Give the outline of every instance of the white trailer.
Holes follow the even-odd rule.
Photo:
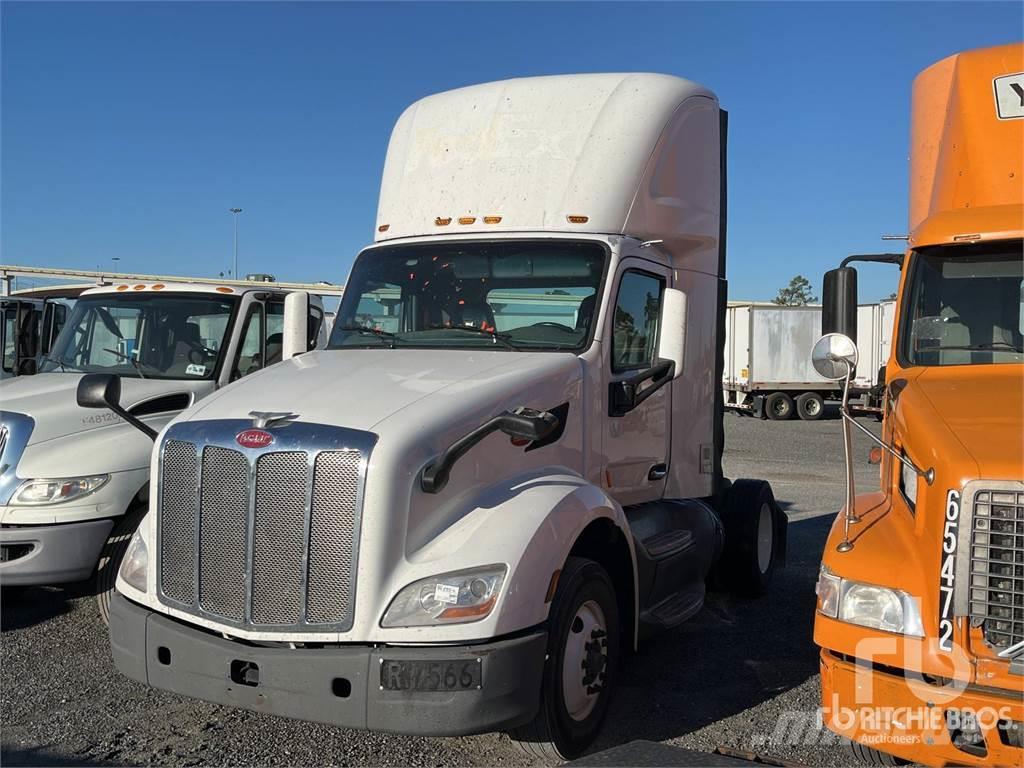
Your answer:
[[[708,576],[747,593],[763,593],[784,556],[786,520],[766,482],[722,477],[721,332],[725,306],[725,116],[712,92],[687,80],[651,74],[591,74],[494,82],[427,97],[406,110],[393,131],[385,164],[374,244],[359,253],[349,277],[328,347],[266,370],[177,417],[159,436],[151,467],[157,482],[148,513],[124,560],[111,613],[111,647],[118,670],[142,683],[211,701],[341,726],[448,736],[507,729],[527,752],[550,760],[576,755],[596,737],[614,689],[621,656],[649,630],[674,626],[701,610]],[[104,408],[107,382],[95,378],[83,383],[81,402]]]
[[[0,566],[2,585],[37,585],[79,581],[94,575],[100,610],[105,619],[120,557],[148,502],[150,439],[136,431],[138,426],[154,435],[178,413],[225,386],[281,360],[284,349],[284,314],[286,291],[275,284],[218,283],[129,280],[111,282],[75,292],[79,295],[51,349],[41,357],[37,375],[4,380],[0,386]],[[76,390],[83,378],[99,372],[111,377],[126,407],[122,416],[86,410],[76,402]],[[322,302],[317,298],[307,301],[302,330],[307,348],[324,345]],[[32,268],[3,267],[3,271],[40,273]]]
[[[812,367],[808,351],[820,336],[821,306],[782,306],[769,303],[729,302],[726,319],[725,350],[722,384],[725,406],[771,420],[785,420],[797,416],[805,420],[816,420],[823,414],[825,400],[839,398],[840,391],[835,382],[824,379]],[[878,383],[879,370],[888,356],[892,325],[892,302],[858,307],[859,325],[864,335],[860,342],[865,352],[853,383],[853,390],[857,396],[865,396],[864,406],[871,407],[867,397]]]

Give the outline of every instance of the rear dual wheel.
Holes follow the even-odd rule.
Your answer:
[[[510,736],[520,749],[530,757],[550,763],[556,763],[580,755],[596,737],[606,713],[614,681],[619,654],[618,611],[614,588],[606,571],[597,563],[586,558],[570,557],[561,573],[549,616],[547,656],[542,679],[539,710],[533,721],[510,732]]]

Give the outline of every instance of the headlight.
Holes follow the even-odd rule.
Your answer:
[[[464,623],[478,621],[489,615],[495,604],[506,573],[505,565],[493,565],[438,575],[411,583],[399,592],[386,611],[381,621],[382,627],[404,627]]]
[[[901,470],[900,488],[912,511],[916,508],[918,476],[911,468],[901,462],[900,464]]]
[[[134,534],[127,549],[121,564],[119,574],[124,581],[136,589],[146,592],[146,575],[148,564],[148,551],[140,528]]]
[[[68,478],[27,480],[18,489],[10,501],[11,505],[38,505],[62,503],[93,493],[109,481],[110,475],[102,475]]]
[[[924,633],[916,599],[900,590],[857,582],[841,578],[832,573],[823,565],[820,572],[816,592],[818,596],[818,611],[824,615],[857,625],[910,636],[923,637]]]

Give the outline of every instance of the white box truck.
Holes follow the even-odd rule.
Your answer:
[[[823,415],[826,400],[839,398],[842,390],[835,382],[824,379],[813,369],[808,351],[820,336],[821,320],[821,305],[787,306],[765,303],[730,301],[727,309],[725,355],[722,382],[726,407],[771,420],[785,420],[797,417],[803,420],[817,420]],[[861,399],[860,410],[877,410],[876,394],[880,371],[887,354],[892,330],[894,301],[858,306],[858,316],[865,335],[864,351],[851,392]]]
[[[111,612],[111,648],[119,670],[148,685],[220,703],[336,725],[412,734],[453,735],[506,730],[529,752],[552,760],[579,754],[596,736],[615,686],[619,660],[649,630],[677,625],[701,609],[709,576],[744,592],[763,592],[784,555],[786,522],[766,482],[722,478],[721,359],[725,302],[725,115],[711,91],[684,79],[654,74],[594,74],[509,80],[433,95],[410,106],[399,119],[387,150],[374,243],[354,261],[327,350],[303,354],[252,376],[180,415],[156,438],[150,510],[125,555]],[[103,377],[90,377],[78,390],[84,405],[118,407]]]
[[[80,294],[50,352],[43,356],[39,374],[4,380],[0,386],[0,578],[2,586],[51,584],[80,581],[94,575],[101,615],[105,620],[119,560],[148,502],[151,440],[129,424],[135,424],[155,433],[178,413],[231,382],[281,359],[285,291],[266,286],[142,281],[91,288]],[[100,372],[115,377],[126,409],[124,417],[82,409],[76,402],[76,389],[84,374]],[[309,346],[322,345],[322,307],[315,297],[309,303]]]

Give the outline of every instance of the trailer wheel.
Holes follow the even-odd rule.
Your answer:
[[[859,764],[873,766],[901,766],[910,764],[907,761],[876,749],[850,740],[844,740],[846,749]]]
[[[115,526],[101,552],[95,574],[95,594],[101,620],[104,625],[109,625],[110,602],[114,591],[117,575],[124,555],[132,537],[145,513],[145,507],[130,509]]]
[[[799,417],[803,420],[812,421],[820,419],[824,411],[824,400],[817,392],[805,392],[796,398],[796,407]]]
[[[765,398],[765,414],[769,420],[774,420],[778,421],[791,419],[795,410],[795,405],[793,399],[787,394],[783,392],[773,392]]]
[[[610,700],[619,656],[618,611],[614,588],[605,569],[593,560],[570,556],[561,573],[548,620],[548,645],[540,695],[540,707],[533,721],[510,731],[511,740],[527,755],[550,764],[574,758],[585,750],[598,734]]]
[[[727,491],[721,512],[725,533],[725,539],[722,556],[714,569],[714,583],[722,585],[739,595],[754,596],[763,594],[769,586],[777,565],[782,562],[785,550],[786,520],[774,497],[771,487],[766,481],[742,479],[736,481]]]

